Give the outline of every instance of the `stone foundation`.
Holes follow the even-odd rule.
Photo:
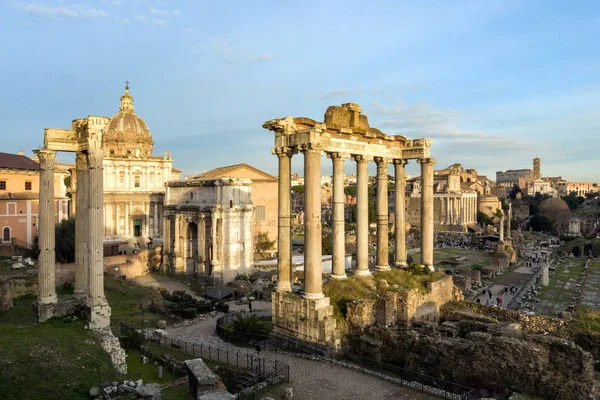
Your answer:
[[[107,302],[106,304],[93,306],[85,305],[85,309],[87,322],[87,327],[92,330],[106,328],[110,326],[110,322],[111,310]]]
[[[74,314],[80,306],[80,302],[72,298],[68,298],[64,299],[59,299],[57,303],[41,304],[36,301],[32,303],[33,319],[34,323],[39,323],[44,322],[54,317],[61,317]]]
[[[113,335],[113,334],[109,327],[92,331],[93,335],[98,339],[100,347],[110,356],[111,362],[117,371],[122,374],[127,374],[126,354],[120,345],[119,339]]]
[[[272,316],[275,333],[292,336],[305,340],[337,347],[340,343],[339,333],[336,329],[336,321],[333,315],[333,306],[330,305],[330,300],[327,296],[321,299],[306,299],[290,293],[273,293],[272,302]]]

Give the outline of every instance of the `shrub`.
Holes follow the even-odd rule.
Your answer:
[[[225,313],[228,313],[229,311],[229,304],[222,302],[220,302],[215,305],[215,310],[218,311]]]
[[[190,319],[196,318],[197,314],[197,308],[187,307],[181,310],[181,315],[183,318]]]
[[[470,267],[470,269],[477,271],[483,271],[483,265],[479,264],[472,264]]]

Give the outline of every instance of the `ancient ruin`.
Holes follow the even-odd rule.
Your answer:
[[[405,177],[404,168],[408,159],[416,159],[421,166],[421,264],[433,270],[433,203],[434,159],[430,158],[431,139],[410,140],[400,135],[388,135],[371,126],[358,104],[347,103],[340,106],[330,106],[325,113],[324,122],[318,122],[309,118],[289,116],[264,122],[263,128],[275,132],[275,144],[272,152],[279,158],[278,276],[277,291],[273,297],[273,319],[276,331],[323,343],[336,343],[335,326],[330,299],[324,296],[322,288],[320,179],[321,173],[321,155],[326,154],[333,162],[333,260],[332,279],[344,279],[346,275],[344,267],[345,247],[344,243],[343,184],[344,160],[349,159],[356,162],[357,180],[357,232],[356,275],[369,276],[368,250],[368,162],[377,163],[377,251],[375,270],[390,270],[388,258],[388,206],[387,202],[388,164],[394,164],[395,170],[395,267],[407,266],[405,239]],[[305,270],[304,293],[299,297],[290,293],[292,288],[290,187],[291,183],[291,157],[299,152],[304,153],[305,209],[304,238],[305,242],[304,265]]]
[[[45,128],[43,148],[35,151],[39,159],[40,169],[39,234],[40,253],[38,261],[39,297],[33,305],[35,322],[43,322],[53,317],[67,314],[79,305],[85,308],[89,329],[109,328],[111,311],[104,293],[103,240],[104,236],[103,193],[103,160],[102,137],[109,118],[89,116],[72,121],[72,129]],[[76,262],[74,299],[65,299],[58,302],[55,285],[55,261],[54,186],[54,174],[56,151],[75,152],[78,178],[76,211],[76,235],[75,254]]]

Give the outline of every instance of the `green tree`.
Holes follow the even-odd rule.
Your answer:
[[[344,191],[345,195],[350,196],[356,196],[357,194],[357,186],[355,185],[351,186],[346,186],[344,187]]]
[[[322,255],[329,255],[333,254],[333,245],[332,232],[329,230],[325,231],[323,231],[322,238]]]
[[[271,249],[275,245],[276,241],[275,240],[271,241],[269,237],[267,232],[259,232],[256,239],[255,248],[255,252],[259,254],[262,259],[266,258],[266,252]]]
[[[55,226],[55,237],[59,240],[56,240],[55,247],[56,261],[63,263],[67,263],[74,262],[75,258],[75,218],[70,218],[66,220],[63,220]]]
[[[532,217],[531,218],[530,222],[531,228],[535,231],[548,231],[552,230],[552,223],[547,217],[537,214]]]
[[[585,202],[585,198],[582,197],[577,195],[576,192],[572,191],[567,196],[563,196],[562,199],[566,202],[568,206],[571,210],[575,210],[576,209]]]
[[[486,214],[480,211],[478,211],[477,214],[477,222],[480,226],[484,227],[489,225],[492,224],[492,221],[490,217]]]
[[[294,192],[300,194],[304,194],[305,189],[304,185],[295,185],[297,186],[292,186],[291,189]]]

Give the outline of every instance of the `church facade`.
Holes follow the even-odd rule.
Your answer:
[[[173,168],[173,161],[170,153],[165,152],[162,156],[153,156],[153,140],[149,129],[144,120],[134,113],[133,97],[129,95],[129,87],[126,86],[125,93],[121,98],[119,112],[108,120],[103,137],[104,160],[103,165],[104,209],[104,238],[122,240],[131,239],[162,239],[162,221],[165,190],[164,183],[171,180],[179,180],[180,171]],[[76,193],[73,187],[72,194]]]

